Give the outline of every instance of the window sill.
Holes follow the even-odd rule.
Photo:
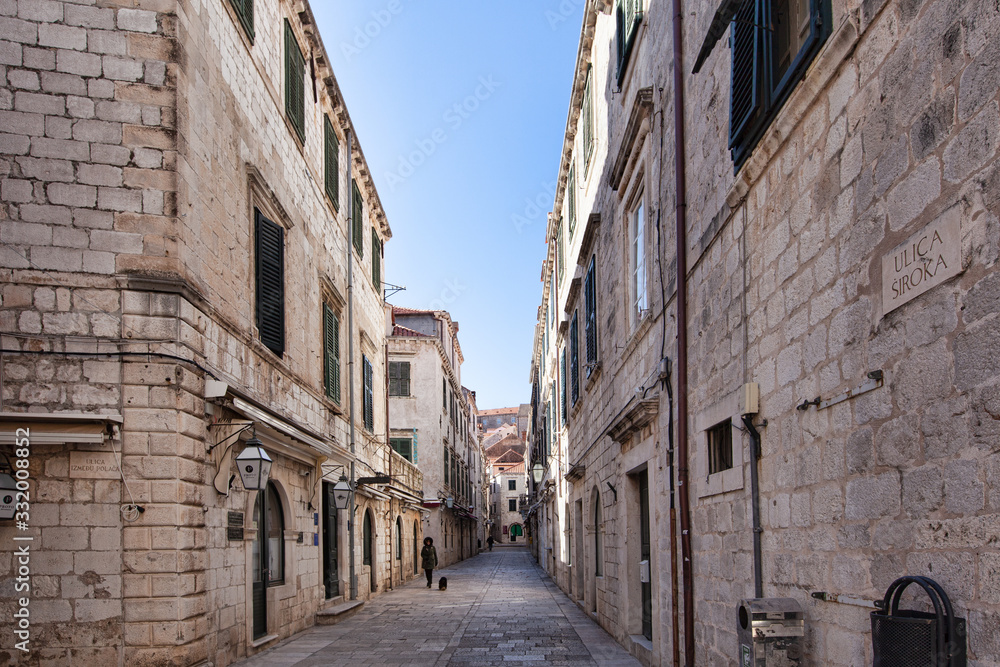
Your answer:
[[[602,362],[596,361],[591,371],[585,382],[584,389],[588,393],[595,384],[601,373],[602,367]]]

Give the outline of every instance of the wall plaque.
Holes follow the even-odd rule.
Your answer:
[[[882,303],[884,315],[961,272],[962,268],[961,225],[960,210],[957,206],[946,212],[939,218],[895,248],[882,258]]]
[[[244,538],[244,513],[231,511],[228,514],[227,537],[228,541],[242,541]]]
[[[114,453],[108,452],[76,451],[71,451],[69,463],[69,478],[98,479],[120,479],[120,474],[117,459]]]

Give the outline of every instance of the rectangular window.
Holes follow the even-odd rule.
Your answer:
[[[561,286],[565,273],[565,268],[563,256],[563,236],[562,219],[557,226],[555,241],[556,245],[555,251],[556,255],[556,262],[559,278],[559,283]]]
[[[517,510],[517,499],[511,498],[512,499],[508,499],[508,511],[512,512],[516,512]]]
[[[592,256],[585,279],[584,286],[586,355],[586,372],[588,379],[592,373],[597,362],[597,348],[596,285],[596,256]]]
[[[559,420],[562,426],[566,425],[567,388],[567,349],[563,347],[559,356],[560,394],[560,400],[559,404],[560,416]]]
[[[828,32],[825,26],[829,24],[830,0],[748,0],[740,5],[730,29],[730,44],[732,56],[732,70],[729,143],[736,168],[742,165],[817,53]]]
[[[593,101],[593,86],[592,67],[588,67],[585,87],[582,113],[583,133],[584,170],[585,177],[589,172],[589,168],[595,145],[594,134]]]
[[[511,491],[516,491],[516,480],[508,480],[508,490]]]
[[[381,243],[375,228],[373,226],[372,231],[372,281],[380,299],[382,294],[381,267]]]
[[[285,108],[286,114],[300,141],[304,142],[305,126],[304,110],[305,100],[305,61],[289,21],[285,18]]]
[[[241,24],[250,40],[253,45],[255,35],[254,30],[254,0],[229,0],[235,10]]]
[[[579,355],[578,332],[578,311],[574,311],[573,319],[570,324],[569,334],[570,336],[570,360],[569,364],[570,382],[570,396],[572,405],[576,405],[579,398]]]
[[[449,451],[446,447],[444,453],[444,479],[445,485],[450,485],[450,471],[451,467]]]
[[[443,396],[443,410],[447,412],[448,406],[448,394],[447,379],[443,378],[442,382]]]
[[[568,220],[569,232],[571,239],[574,232],[577,220],[576,205],[576,192],[575,169],[575,163],[570,168],[568,179],[567,190],[566,194],[567,198]]]
[[[340,385],[339,319],[329,304],[323,303],[323,312],[324,370],[324,389],[327,397],[339,404],[341,400]]]
[[[644,206],[641,194],[638,203],[629,214],[630,257],[631,281],[631,310],[633,318],[633,326],[637,325],[647,307],[646,292],[646,272],[645,259],[646,255],[645,242],[645,225]]]
[[[371,361],[363,354],[363,416],[365,429],[370,432],[374,432],[374,403],[373,380],[373,369]]]
[[[324,115],[324,189],[335,209],[339,210],[339,142],[332,124],[328,116]]]
[[[731,418],[711,428],[707,432],[708,457],[709,465],[709,475],[731,469],[733,465],[732,426]]]
[[[415,463],[412,443],[414,442],[409,438],[390,438],[390,445],[392,449],[412,463]]]
[[[361,259],[363,257],[363,201],[360,190],[356,182],[352,182],[352,238],[353,244]]]
[[[285,342],[284,321],[284,250],[283,228],[265,217],[259,210],[255,209],[255,223],[256,321],[261,341],[266,347],[279,356],[283,355]]]
[[[618,0],[616,6],[616,45],[617,67],[617,81],[619,88],[621,86],[638,30],[643,17],[643,0]]]
[[[389,396],[410,396],[410,362],[397,362],[389,361]]]

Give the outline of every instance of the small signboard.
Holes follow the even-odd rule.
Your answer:
[[[882,257],[882,311],[884,315],[961,272],[962,265],[961,213],[959,206],[947,210],[943,215]]]
[[[244,513],[231,511],[228,514],[227,537],[229,541],[242,541],[244,538]]]
[[[753,667],[751,663],[751,650],[748,645],[742,644],[741,647],[741,667]]]
[[[121,479],[117,460],[115,454],[108,452],[70,451],[69,478],[96,479]]]

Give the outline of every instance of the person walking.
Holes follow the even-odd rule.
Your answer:
[[[431,588],[432,584],[432,575],[433,569],[438,565],[438,560],[435,547],[433,545],[433,539],[426,536],[423,542],[424,545],[421,551],[421,563],[426,575],[427,581],[427,588]]]
[[[493,546],[494,542],[494,538],[491,534],[487,539],[487,543],[489,551],[492,551]]]

